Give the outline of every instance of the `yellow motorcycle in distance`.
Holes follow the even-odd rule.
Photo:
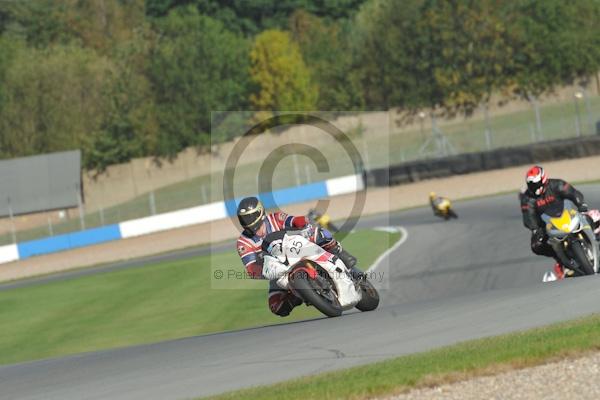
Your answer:
[[[451,201],[447,198],[442,197],[437,195],[432,191],[429,196],[430,204],[435,215],[446,220],[453,218],[458,218],[458,216],[452,208]]]
[[[322,228],[327,230],[332,233],[335,233],[339,231],[338,227],[333,224],[329,215],[325,214],[320,214],[314,209],[310,209],[307,216],[311,224],[319,226]]]

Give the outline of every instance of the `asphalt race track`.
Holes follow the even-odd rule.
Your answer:
[[[416,209],[394,214],[390,217],[370,217],[360,222],[362,226],[402,225],[409,235],[405,243],[394,251],[375,272],[383,274],[382,304],[376,312],[352,313],[338,318],[314,320],[189,338],[154,344],[0,367],[0,398],[13,399],[178,399],[213,394],[254,385],[268,384],[304,375],[353,366],[472,339],[540,326],[600,311],[600,277],[586,277],[548,284],[541,284],[542,273],[553,265],[553,260],[532,255],[529,249],[529,233],[522,227],[517,195],[513,194],[456,203],[459,220],[447,222],[434,218],[429,209]],[[600,207],[600,186],[581,186],[591,207]],[[183,254],[169,254],[173,258],[190,256],[190,250]]]

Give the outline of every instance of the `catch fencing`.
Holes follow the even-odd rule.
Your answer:
[[[504,148],[510,148],[516,154],[531,145],[559,140],[596,137],[600,131],[600,98],[595,88],[572,87],[560,91],[554,97],[512,102],[502,107],[479,108],[469,117],[443,118],[426,110],[408,115],[394,110],[379,112],[329,114],[330,121],[349,136],[359,153],[365,172],[390,168],[397,183],[447,174],[444,168],[454,174],[496,165],[499,169],[508,164],[497,160],[506,159]],[[65,192],[72,200],[70,209],[34,216],[0,219],[0,245],[65,234],[91,228],[113,225],[125,221],[223,201],[223,178],[225,162],[234,144],[216,140],[208,151],[200,152],[190,149],[171,162],[166,160],[159,166],[148,159],[135,160],[128,164],[110,167],[107,174],[84,180],[84,202],[78,206],[74,189]],[[349,163],[343,164],[345,154],[328,136],[303,127],[292,127],[280,134],[267,134],[247,153],[248,157],[243,159],[236,177],[239,181],[237,195],[256,193],[256,183],[262,162],[276,146],[297,141],[310,144],[323,152],[330,164],[330,172],[322,173],[312,159],[292,154],[278,163],[273,180],[273,190],[310,184],[355,173]],[[538,154],[544,153],[546,146],[535,147]],[[522,163],[530,163],[531,157],[524,155]]]

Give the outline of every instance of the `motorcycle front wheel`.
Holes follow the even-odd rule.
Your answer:
[[[373,285],[365,278],[359,285],[362,293],[362,297],[359,303],[354,307],[363,312],[375,310],[378,307],[380,299],[377,291]]]
[[[302,271],[291,273],[289,283],[297,294],[301,297],[303,301],[315,307],[321,312],[329,317],[336,317],[341,315],[343,310],[337,298],[337,294],[332,285],[328,280],[321,276],[317,276],[316,278],[312,278]]]
[[[593,265],[588,258],[585,250],[581,242],[577,241],[573,241],[571,244],[571,250],[575,259],[575,260],[582,270],[585,275],[593,275],[594,273]]]

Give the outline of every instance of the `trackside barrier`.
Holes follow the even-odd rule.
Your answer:
[[[15,261],[19,259],[19,255],[17,245],[13,244],[11,245],[0,246],[0,263],[7,263],[13,261]]]
[[[157,232],[211,221],[226,218],[227,214],[223,202],[219,202],[206,205],[166,213],[134,220],[126,221],[119,224],[122,238],[128,238]]]
[[[84,230],[0,247],[0,264],[28,258],[33,256],[52,253],[127,238],[198,224],[224,219],[235,214],[239,198],[195,207],[128,221],[117,224]],[[363,190],[365,186],[362,175],[353,175],[300,186],[278,190],[268,193],[260,193],[259,196],[267,208],[271,208],[323,198]]]
[[[114,240],[121,239],[121,234],[117,223],[112,225],[65,234],[19,243],[17,244],[19,259],[25,259],[37,255],[52,253],[101,243]]]
[[[529,145],[498,149],[484,152],[469,153],[428,160],[413,161],[385,168],[367,171],[365,175],[365,182],[367,186],[388,186],[404,184],[429,179],[505,168],[548,161],[586,157],[600,154],[600,136],[542,142]]]

